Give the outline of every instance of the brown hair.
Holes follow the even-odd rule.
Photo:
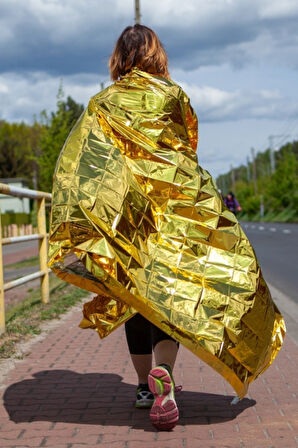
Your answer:
[[[109,61],[109,67],[112,80],[116,80],[130,71],[134,67],[149,73],[167,78],[169,78],[168,65],[168,61],[166,53],[158,37],[154,32],[154,31],[144,25],[136,24],[136,25],[125,28],[118,39]]]

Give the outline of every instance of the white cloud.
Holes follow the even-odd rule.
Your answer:
[[[240,89],[232,91],[223,90],[210,86],[204,86],[190,85],[186,83],[182,83],[183,86],[199,116],[200,120],[204,122],[217,122],[231,120],[235,121],[254,118],[263,119],[276,119],[282,117],[298,116],[298,100],[287,98],[282,95],[280,91],[276,90],[250,90]]]
[[[293,18],[294,16],[298,16],[298,4],[296,0],[268,0],[260,2],[260,17],[265,18]]]
[[[243,89],[227,90],[208,85],[200,86],[181,81],[181,85],[189,96],[194,107],[197,111],[201,122],[216,122],[256,118],[261,119],[277,119],[281,116],[286,117],[298,115],[298,100],[287,98],[277,89]],[[25,76],[14,73],[7,73],[0,75],[0,100],[2,107],[2,119],[13,120],[31,120],[34,115],[38,115],[44,108],[48,111],[55,110],[56,104],[56,97],[61,78],[42,72],[33,72]],[[89,98],[100,90],[100,82],[105,80],[105,86],[109,82],[106,77],[83,73],[63,77],[63,89],[66,96],[70,95],[76,101],[87,105]]]
[[[40,112],[45,109],[47,112],[54,111],[56,107],[58,89],[61,82],[61,78],[52,76],[42,72],[36,72],[23,76],[16,73],[7,73],[0,75],[0,94],[1,112],[0,119],[4,119],[10,121],[24,121],[31,122],[34,115],[39,116]],[[87,105],[89,98],[100,90],[100,81],[107,81],[103,77],[87,74],[82,74],[64,77],[62,80],[65,96],[70,96],[78,102]]]

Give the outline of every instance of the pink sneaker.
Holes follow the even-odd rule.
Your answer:
[[[150,412],[150,419],[152,424],[159,430],[172,430],[176,425],[179,418],[179,413],[175,399],[175,385],[173,380],[167,369],[161,366],[157,366],[150,371],[148,378],[148,383],[150,391],[153,393],[155,399]]]

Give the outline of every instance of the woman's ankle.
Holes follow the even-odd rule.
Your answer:
[[[172,370],[171,366],[167,365],[169,364],[164,363],[160,363],[159,366],[163,367],[168,371],[171,376],[172,374]]]

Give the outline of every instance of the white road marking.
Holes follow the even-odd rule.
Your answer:
[[[292,232],[288,229],[283,229],[283,233],[288,234],[290,234]]]
[[[265,228],[263,226],[259,226],[259,230],[264,230]]]
[[[253,229],[257,226],[254,225],[252,225],[251,228]]]
[[[269,228],[270,231],[275,232],[276,232],[276,228],[270,227],[272,228]]]

